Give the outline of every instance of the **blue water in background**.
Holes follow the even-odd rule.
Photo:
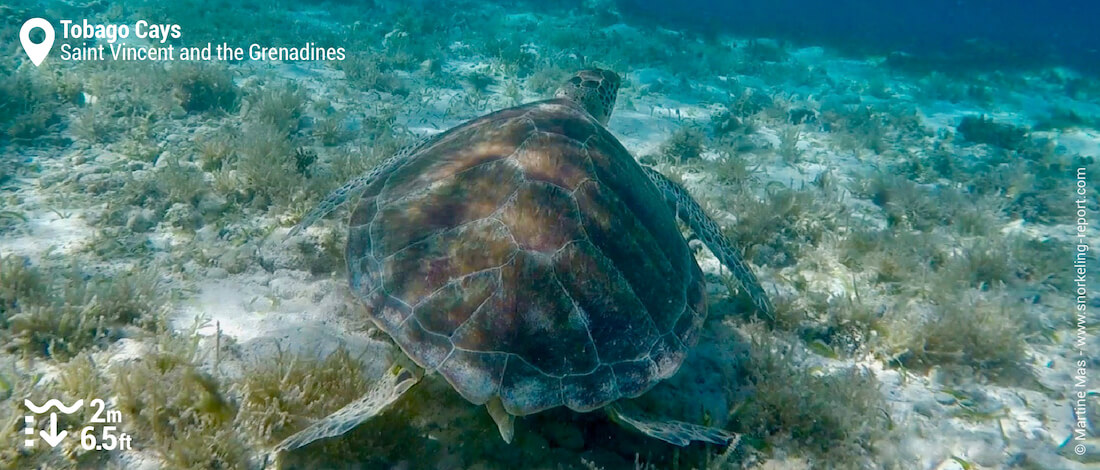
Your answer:
[[[896,2],[868,0],[723,0],[617,0],[624,14],[667,25],[674,25],[710,33],[722,32],[740,36],[764,36],[790,40],[805,45],[825,45],[859,53],[884,54],[897,51],[911,54],[920,59],[960,69],[979,67],[996,68],[1065,65],[1083,72],[1100,75],[1100,1],[1080,0],[1016,0],[994,1],[938,0]]]

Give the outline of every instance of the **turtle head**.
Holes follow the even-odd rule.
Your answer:
[[[557,90],[555,97],[567,99],[577,104],[586,110],[602,124],[606,125],[611,114],[621,82],[619,75],[612,71],[594,68],[579,71]]]

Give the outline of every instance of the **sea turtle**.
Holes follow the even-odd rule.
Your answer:
[[[365,396],[281,442],[275,451],[294,449],[321,438],[342,434],[385,409],[421,378],[420,370],[441,375],[465,400],[487,407],[505,441],[513,439],[513,418],[563,405],[580,413],[604,408],[615,421],[679,446],[698,441],[729,445],[735,437],[724,430],[631,414],[615,401],[639,396],[675,373],[697,339],[706,314],[704,276],[676,223],[677,214],[736,277],[759,309],[769,313],[772,305],[753,274],[716,225],[682,187],[637,162],[606,128],[621,81],[616,72],[590,68],[573,75],[550,99],[490,113],[422,141],[333,192],[290,232],[295,235],[357,194],[362,194],[351,215],[345,256],[351,290],[365,305],[370,321],[389,336],[418,367],[394,368]]]

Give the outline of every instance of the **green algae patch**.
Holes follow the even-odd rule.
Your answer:
[[[309,425],[312,420],[324,417],[366,393],[368,381],[364,375],[359,362],[341,347],[322,359],[304,359],[281,353],[273,360],[258,362],[252,365],[238,386],[241,394],[241,412],[240,419],[258,441],[272,446]]]
[[[745,365],[745,374],[752,393],[743,404],[733,411],[731,422],[735,422],[733,430],[747,434],[749,445],[761,450],[781,448],[796,449],[822,468],[840,466],[846,462],[853,467],[872,462],[876,442],[886,437],[893,424],[884,411],[885,403],[880,393],[878,382],[870,372],[855,367],[829,372],[808,365],[805,354],[783,342],[770,339],[763,333],[750,334],[751,346]]]
[[[660,155],[666,161],[680,163],[685,163],[695,160],[699,160],[706,149],[706,138],[702,131],[694,127],[686,126],[675,131],[660,147]]]
[[[45,270],[32,266],[23,258],[8,256],[0,260],[0,334],[11,339],[7,342],[9,350],[19,350],[25,354],[66,360],[92,345],[103,344],[127,335],[131,329],[155,330],[163,319],[163,310],[166,300],[159,287],[155,272],[135,270],[109,276],[101,274],[89,275],[77,268]]]
[[[226,67],[202,64],[188,64],[176,66],[170,77],[170,82],[174,97],[182,108],[188,112],[211,112],[215,111],[230,112],[234,111],[239,102],[239,94],[231,73]]]
[[[982,143],[1010,150],[1023,150],[1029,142],[1029,133],[1027,129],[1010,124],[997,122],[983,115],[984,116],[967,116],[962,119],[957,127],[958,132],[967,140],[976,143]]]
[[[246,468],[249,452],[234,426],[237,406],[226,393],[225,387],[218,379],[198,366],[198,336],[174,336],[163,332],[141,359],[116,365],[111,370],[111,388],[117,395],[116,408],[124,414],[123,422],[128,432],[135,437],[133,446],[154,450],[170,468],[196,469],[221,468]]]
[[[936,364],[960,364],[973,365],[989,374],[1016,368],[1026,359],[1027,326],[1029,321],[1027,312],[1019,301],[1011,298],[1007,292],[984,292],[969,290],[944,294],[942,300],[928,309],[912,309],[890,321],[888,342],[897,353],[898,361],[909,366],[930,366]]]

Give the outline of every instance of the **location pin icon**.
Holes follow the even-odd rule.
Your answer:
[[[23,47],[28,56],[37,68],[47,56],[51,49],[55,38],[55,32],[50,22],[42,18],[33,18],[26,21],[22,26],[20,32],[20,40]],[[39,28],[43,30],[45,34],[44,41],[36,44],[30,40],[30,33],[34,28]]]

